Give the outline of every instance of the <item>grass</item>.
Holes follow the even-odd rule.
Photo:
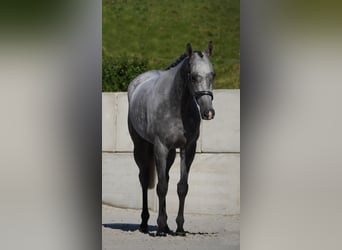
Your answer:
[[[136,0],[103,0],[103,29],[102,33],[103,47],[103,53],[113,56],[125,55],[131,57],[136,57],[148,60],[148,69],[163,69],[175,61],[185,50],[186,43],[191,42],[193,50],[204,50],[211,39],[214,44],[214,52],[211,60],[217,74],[215,88],[240,88],[240,0],[195,0],[191,1],[181,0],[166,1],[162,0],[150,0],[146,1]]]

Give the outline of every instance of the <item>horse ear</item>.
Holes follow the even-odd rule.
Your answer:
[[[212,55],[213,49],[213,43],[211,40],[208,45],[208,48],[206,50],[206,54],[210,57]]]
[[[192,55],[192,48],[190,43],[189,42],[186,46],[186,53],[190,58]]]

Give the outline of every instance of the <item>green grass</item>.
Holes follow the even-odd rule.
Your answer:
[[[148,60],[148,69],[163,69],[175,61],[185,50],[186,43],[191,42],[193,50],[204,50],[211,39],[214,45],[214,52],[211,60],[214,66],[217,76],[215,83],[215,88],[240,88],[240,0],[195,0],[191,1],[181,0],[150,0],[146,1],[136,0],[103,0],[103,29],[102,33],[103,47],[103,53],[114,57],[124,55],[131,57],[136,57]]]

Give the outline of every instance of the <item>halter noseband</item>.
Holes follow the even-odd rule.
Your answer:
[[[193,93],[195,94],[194,95],[196,99],[197,99],[204,95],[209,95],[213,101],[213,99],[214,99],[212,91],[197,91]]]

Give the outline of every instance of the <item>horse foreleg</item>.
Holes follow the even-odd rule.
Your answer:
[[[168,149],[161,143],[156,143],[154,148],[156,168],[157,168],[158,180],[157,189],[157,193],[159,201],[159,209],[157,221],[158,225],[157,236],[165,236],[170,231],[167,224],[166,201],[166,196],[168,189],[168,170],[167,165]]]
[[[176,219],[177,227],[176,234],[178,235],[185,236],[185,232],[183,227],[184,221],[184,208],[185,198],[187,194],[188,190],[188,176],[191,164],[194,158],[196,148],[196,144],[191,144],[188,148],[184,149],[181,149],[180,153],[181,161],[180,167],[181,171],[181,177],[179,182],[177,186],[177,191],[179,198],[179,206],[178,215]]]

